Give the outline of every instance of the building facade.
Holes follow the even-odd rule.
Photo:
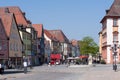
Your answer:
[[[62,55],[62,60],[65,61],[69,55],[70,50],[69,52],[70,49],[67,48],[71,48],[69,46],[70,43],[68,39],[62,31],[63,30],[49,30],[50,33],[55,36],[58,41],[60,42],[60,46],[59,50],[61,55]]]
[[[114,1],[112,5],[109,10],[106,10],[106,14],[101,21],[102,27],[102,28],[99,34],[100,44],[99,42],[100,46],[99,51],[100,52],[102,57],[106,62],[107,63],[113,63],[113,55],[114,53],[112,47],[114,44],[114,43],[118,46],[120,45],[120,0],[114,0]],[[119,55],[120,51],[118,47],[117,46],[117,52],[116,59],[118,63],[120,61],[120,57]]]
[[[80,48],[78,44],[79,44],[77,40],[73,40],[71,41],[72,47],[72,57],[79,57],[80,55]]]
[[[8,37],[6,33],[5,29],[3,25],[2,19],[0,17],[0,62],[2,63],[6,63],[7,65],[6,61],[7,62],[9,58],[9,47],[8,46],[9,42]]]
[[[37,45],[37,54],[36,58],[37,60],[36,59],[37,65],[41,65],[45,62],[44,61],[45,47],[45,43],[44,40],[45,42],[44,33],[43,24],[34,24],[32,25],[37,32],[37,41],[36,39]]]
[[[5,12],[5,13],[1,15],[2,20],[4,28],[8,38],[8,43],[9,41],[8,45],[4,45],[5,48],[6,46],[6,51],[8,47],[8,57],[9,55],[8,59],[8,63],[7,61],[8,64],[6,65],[11,66],[14,68],[22,65],[22,55],[23,55],[22,51],[22,47],[23,43],[22,42],[18,29],[15,19],[14,14]]]

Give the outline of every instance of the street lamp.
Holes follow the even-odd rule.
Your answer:
[[[113,55],[113,70],[115,70],[116,72],[117,68],[117,63],[116,59],[117,55],[117,49],[119,48],[117,44],[117,42],[114,42],[112,47]]]

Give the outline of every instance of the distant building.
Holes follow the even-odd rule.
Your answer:
[[[52,54],[60,54],[59,50],[60,48],[60,44],[56,37],[52,34],[49,32],[50,31],[45,29],[44,31],[45,43],[45,56],[47,57],[45,57],[48,63],[50,60],[51,53]]]
[[[50,33],[55,36],[58,41],[59,41],[61,46],[60,51],[60,52],[62,55],[62,59],[67,59],[67,58],[70,53],[69,54],[70,50],[69,52],[70,49],[67,48],[71,48],[69,46],[70,43],[69,40],[62,31],[63,30],[49,30]]]
[[[71,41],[72,47],[72,57],[79,57],[80,55],[80,49],[79,44],[77,40],[73,40]]]
[[[23,41],[24,45],[24,49],[23,53],[24,51],[23,55],[24,54],[23,56],[25,56],[25,59],[26,57],[29,62],[30,60],[33,65],[37,64],[35,62],[35,57],[37,52],[36,48],[37,49],[36,47],[37,45],[35,41],[37,38],[37,33],[33,27],[32,28],[32,23],[28,20],[27,20],[25,16],[25,12],[22,12],[22,11],[19,7],[15,6],[10,6],[6,7],[0,7],[0,13],[1,15],[7,12],[7,13],[11,13],[14,14],[15,19],[16,23],[20,30],[21,34],[20,35]],[[29,33],[31,34],[28,34]],[[26,35],[23,35],[24,34]]]
[[[36,61],[38,65],[40,65],[44,63],[44,59],[45,55],[44,57],[45,53],[45,42],[44,33],[43,24],[34,24],[32,25],[37,32],[37,41],[36,39],[37,45],[37,52]]]

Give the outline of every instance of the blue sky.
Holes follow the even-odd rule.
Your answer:
[[[19,6],[24,13],[25,11],[27,19],[32,20],[30,21],[34,24],[43,24],[45,29],[52,30],[60,29],[61,30],[64,32],[68,39],[72,39],[81,40],[83,37],[88,36],[92,37],[98,44],[99,38],[98,34],[101,29],[101,25],[100,23],[101,19],[105,16],[105,10],[110,8],[110,7],[114,0],[0,0],[0,6]]]

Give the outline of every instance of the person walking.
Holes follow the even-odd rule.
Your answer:
[[[31,61],[28,61],[28,65],[30,68],[31,69],[32,69],[32,65]]]
[[[4,72],[4,65],[0,63],[0,74],[2,75]]]
[[[25,61],[23,62],[24,70],[25,75],[27,72],[27,61]]]
[[[0,74],[2,74],[2,66],[0,62]]]

